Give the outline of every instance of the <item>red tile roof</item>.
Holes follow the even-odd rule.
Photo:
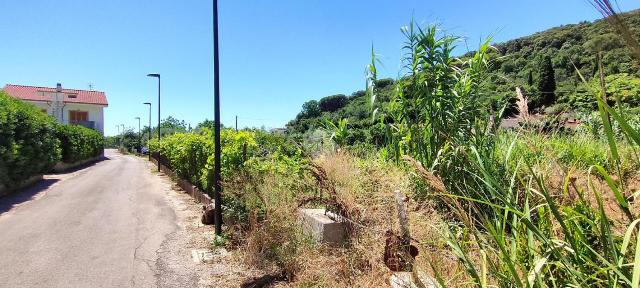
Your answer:
[[[50,101],[52,100],[49,93],[55,93],[57,88],[30,86],[7,84],[3,90],[9,95],[16,98],[32,101]],[[77,103],[101,105],[108,106],[107,98],[104,92],[70,89],[64,89],[61,91],[65,94],[64,99],[64,103]],[[69,95],[76,95],[76,98],[70,98]]]

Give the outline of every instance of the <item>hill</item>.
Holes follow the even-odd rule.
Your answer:
[[[507,104],[507,114],[515,113],[515,87],[521,87],[529,101],[529,107],[532,112],[577,111],[588,111],[594,108],[595,103],[588,92],[590,86],[597,87],[598,55],[602,57],[603,69],[607,78],[607,91],[622,95],[622,101],[632,105],[640,105],[640,73],[623,41],[605,19],[592,22],[584,21],[577,24],[564,25],[502,43],[493,43],[495,49],[487,79],[484,84],[483,91],[485,102],[478,105],[489,105],[494,108]],[[316,129],[324,127],[327,119],[334,123],[346,118],[350,132],[347,140],[347,144],[370,143],[381,145],[384,141],[384,126],[373,122],[368,98],[364,91],[356,91],[348,96],[343,94],[327,96],[317,101],[313,100],[304,103],[302,110],[287,126],[287,133],[302,138],[313,138]],[[376,86],[379,90],[377,100],[383,110],[393,96],[396,79],[381,79],[376,82]],[[640,36],[640,9],[621,14],[636,36]],[[474,52],[470,52],[459,57],[463,59],[470,57]],[[585,77],[587,83],[582,82],[576,69]]]

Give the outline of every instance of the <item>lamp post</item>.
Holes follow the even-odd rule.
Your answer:
[[[120,134],[120,125],[116,125],[116,126],[118,130],[116,131],[118,131],[117,136],[121,135]],[[120,145],[120,143],[116,143],[118,144],[119,147]],[[120,139],[118,139],[118,142],[120,142]]]
[[[141,120],[140,117],[136,117],[134,118],[138,120],[138,151],[139,154],[141,151],[141,146],[142,148],[141,141],[141,137],[140,120]]]
[[[124,124],[120,124],[122,127],[121,142],[121,148],[124,148],[124,144],[125,132],[125,128]]]
[[[158,141],[160,141],[161,135],[160,128],[161,114],[160,116],[161,102],[161,97],[160,99],[161,93],[161,79],[160,74],[149,74],[146,76],[156,78],[158,79],[158,129]],[[160,171],[160,155],[158,151],[158,171]]]
[[[149,123],[148,140],[147,145],[149,145],[149,141],[151,137],[151,103],[149,102],[145,102],[144,105],[148,105],[149,107]],[[151,161],[151,154],[150,150],[148,151],[149,155],[149,161]]]
[[[214,133],[215,159],[214,168],[214,198],[215,212],[214,216],[215,230],[216,235],[221,235],[222,231],[221,227],[222,221],[222,201],[221,197],[222,189],[220,176],[221,172],[221,157],[220,124],[220,109],[219,64],[218,21],[218,0],[213,0],[213,21],[214,75],[214,116],[215,120]]]

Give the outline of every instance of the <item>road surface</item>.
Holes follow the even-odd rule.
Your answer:
[[[106,150],[105,155],[107,159],[75,172],[47,177],[45,181],[18,194],[0,199],[0,287],[158,287],[169,281],[171,287],[196,287],[198,279],[187,271],[172,275],[176,271],[163,271],[161,245],[178,229],[176,214],[166,199],[167,183],[161,181],[152,173],[148,162],[133,156],[123,156],[112,150]]]

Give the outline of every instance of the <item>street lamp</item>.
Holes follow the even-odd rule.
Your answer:
[[[151,137],[151,103],[149,102],[145,102],[144,105],[148,105],[149,107],[149,123],[148,140],[147,145],[149,145],[149,141]],[[149,155],[149,161],[151,161],[151,154],[150,150],[148,151]]]
[[[218,0],[213,0],[213,15],[214,65],[214,116],[215,120],[214,133],[214,147],[215,151],[214,162],[214,201],[215,209],[214,213],[215,232],[219,237],[222,233],[221,225],[222,225],[222,203],[221,195],[222,191],[221,180],[221,152],[220,129],[220,108],[219,65],[218,22]]]
[[[118,132],[116,137],[120,135],[120,125],[116,125],[116,126],[118,130],[117,130]],[[116,138],[117,139],[118,139],[118,142],[120,142],[120,138],[119,140],[118,138],[120,137]],[[120,146],[120,143],[118,143],[117,142],[118,146]]]
[[[124,148],[124,144],[125,132],[125,128],[124,124],[120,124],[122,127],[121,142],[121,148]]]
[[[138,120],[138,129],[139,127],[138,132],[138,153],[142,152],[141,151],[141,146],[142,148],[141,141],[141,137],[140,120],[141,120],[140,117],[136,117],[134,118]]]
[[[161,79],[160,74],[149,74],[146,76],[156,78],[158,79],[158,140],[159,142],[161,137],[160,126],[161,117],[160,113],[161,105],[160,99],[161,93]],[[158,150],[158,171],[160,171],[160,155]]]

